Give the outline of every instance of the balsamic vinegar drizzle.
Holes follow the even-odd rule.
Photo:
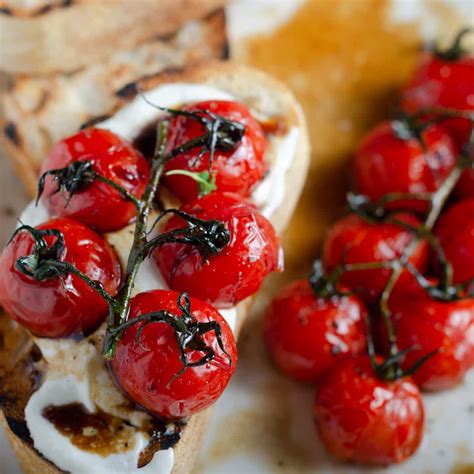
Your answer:
[[[134,448],[134,441],[132,436],[133,428],[128,425],[120,418],[108,414],[100,410],[95,413],[89,413],[82,403],[71,403],[66,405],[56,406],[50,405],[43,409],[42,416],[52,424],[62,434],[68,437],[72,444],[82,450],[98,454],[102,456],[106,456],[112,453],[117,453],[126,452]]]
[[[111,454],[124,453],[134,448],[134,441],[132,435],[136,428],[118,417],[109,414],[101,410],[91,414],[81,403],[72,403],[59,406],[50,405],[43,410],[42,416],[56,427],[60,433],[68,437],[72,444],[82,450],[100,455],[105,457]],[[138,468],[144,467],[150,462],[157,451],[172,448],[179,440],[184,423],[174,422],[166,422],[156,419],[152,419],[139,429],[150,437],[145,448],[139,453]]]
[[[149,436],[149,441],[146,447],[140,452],[138,462],[138,468],[144,467],[146,465],[152,460],[155,453],[160,450],[165,450],[174,447],[180,439],[182,429],[185,425],[185,422],[165,422],[155,418],[148,425],[145,429]]]

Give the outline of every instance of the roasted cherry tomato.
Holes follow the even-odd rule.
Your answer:
[[[413,379],[422,389],[433,391],[447,389],[459,383],[468,369],[474,366],[474,298],[467,298],[449,302],[438,301],[430,297],[427,292],[415,282],[405,286],[403,291],[395,291],[390,299],[389,306],[392,313],[397,337],[397,343],[400,350],[411,348],[402,364],[405,369],[411,368],[417,361],[433,351],[440,350],[428,360],[413,374]]]
[[[354,166],[358,191],[375,201],[390,193],[426,193],[435,191],[443,183],[456,161],[456,153],[455,146],[450,136],[442,127],[435,125],[428,126],[422,133],[423,146],[417,138],[399,138],[396,131],[396,124],[403,127],[403,122],[383,122],[372,130],[364,139],[356,152]],[[385,207],[392,209],[399,208],[426,211],[428,207],[426,202],[411,200],[395,200]],[[422,147],[426,145],[426,152]]]
[[[366,335],[365,320],[367,313],[363,303],[355,296],[317,297],[306,279],[294,282],[282,290],[273,301],[264,317],[264,338],[271,357],[282,371],[293,378],[306,382],[316,382],[345,356],[364,353],[366,345]]]
[[[225,224],[230,233],[230,242],[220,253],[208,256],[207,261],[203,262],[203,257],[196,246],[183,244],[166,244],[156,250],[155,257],[168,286],[175,291],[187,291],[190,295],[223,307],[231,306],[256,292],[269,272],[282,269],[282,253],[279,241],[270,222],[262,216],[256,207],[235,194],[215,192],[185,204],[181,210],[195,217],[205,220],[218,220]],[[163,232],[168,232],[185,226],[185,221],[174,215],[165,226]]]
[[[341,264],[350,264],[374,262],[385,262],[397,259],[401,256],[406,247],[413,239],[413,233],[398,224],[386,223],[371,224],[354,214],[350,214],[335,223],[330,230],[323,248],[323,260],[325,268],[329,272]],[[371,303],[379,297],[387,282],[391,269],[370,269],[344,272],[340,280],[341,284],[359,292],[362,297]],[[425,242],[419,241],[409,259],[410,263],[420,271],[425,272],[428,254],[428,248]],[[392,217],[413,227],[420,225],[417,218],[412,215],[404,213],[397,213]],[[400,279],[401,281],[408,274],[405,270]]]
[[[451,49],[452,54],[440,53],[428,53],[422,59],[412,79],[403,92],[402,106],[409,112],[416,112],[424,108],[443,107],[460,111],[474,111],[474,56]],[[472,122],[466,118],[453,118],[440,122],[452,135],[456,141],[458,149],[462,148],[469,138],[472,128]],[[458,186],[458,193],[461,198],[474,197],[474,171],[466,170]]]
[[[201,153],[200,147],[180,154],[171,160],[166,167],[166,172],[181,170],[198,173],[208,171],[214,174],[217,189],[222,192],[234,192],[244,197],[248,197],[256,183],[261,180],[267,168],[264,158],[267,144],[263,129],[251,114],[248,108],[242,104],[230,101],[206,101],[187,106],[184,110],[197,113],[202,116],[208,116],[207,111],[245,126],[245,133],[239,144],[231,150],[216,149],[213,161],[210,167],[210,152]],[[206,130],[202,124],[188,117],[178,116],[171,121],[168,148],[174,149],[183,144],[204,134]],[[165,183],[182,201],[189,201],[199,196],[199,184],[192,178],[182,175],[165,176]]]
[[[474,279],[474,197],[457,203],[441,215],[435,229],[435,233],[438,238],[443,249],[447,260],[451,263],[453,270],[453,281],[455,284],[465,282]]]
[[[474,111],[474,56],[470,55],[455,54],[448,58],[442,53],[427,53],[420,62],[411,80],[405,88],[402,97],[402,105],[404,109],[412,113],[426,108],[441,107],[462,111]],[[464,144],[469,136],[472,125],[468,119],[457,118],[444,121],[445,125],[453,134],[460,146]]]
[[[175,332],[171,325],[165,322],[154,322],[146,325],[142,322],[131,326],[125,331],[118,345],[111,365],[116,378],[123,390],[137,403],[155,415],[167,419],[178,419],[189,416],[210,406],[223,392],[235,370],[237,359],[237,349],[232,331],[227,323],[217,310],[210,305],[199,300],[190,298],[190,312],[197,322],[211,325],[216,323],[220,329],[222,345],[230,358],[221,350],[217,337],[219,330],[210,330],[202,335],[202,342],[214,351],[215,356],[204,365],[188,366],[180,376],[183,366]],[[165,311],[182,317],[178,304],[179,294],[173,291],[155,290],[149,292],[141,293],[132,299],[130,307],[130,319],[152,312]],[[188,363],[198,362],[205,354],[202,350],[186,348],[185,353]]]
[[[375,465],[384,465],[403,461],[415,452],[421,441],[423,434],[424,410],[419,390],[409,377],[390,382],[385,382],[377,377],[367,355],[341,362],[318,387],[314,408],[315,421],[318,433],[327,449],[340,459]]]
[[[28,231],[22,231],[7,245],[0,259],[0,299],[2,304],[12,317],[36,335],[44,337],[63,337],[76,333],[88,333],[97,327],[108,313],[108,303],[76,275],[71,274],[63,277],[54,277],[39,281],[21,272],[16,265],[17,260],[32,253],[34,239]],[[79,222],[63,218],[51,220],[37,227],[37,229],[58,229],[64,237],[64,248],[60,260],[72,264],[91,279],[101,283],[105,290],[114,296],[120,283],[121,271],[118,260],[112,249],[103,238]],[[54,244],[57,238],[49,236],[44,238],[49,247]]]
[[[92,161],[94,171],[119,185],[136,197],[142,197],[149,175],[149,165],[143,156],[128,143],[116,135],[106,130],[91,127],[57,143],[46,157],[41,169],[41,173],[51,170],[63,168],[76,161]],[[96,180],[91,183],[83,185],[72,197],[68,203],[69,196],[67,192],[56,192],[57,186],[52,177],[48,176],[42,200],[52,215],[73,218],[101,232],[107,232],[117,230],[125,226],[135,217],[136,211],[134,204],[122,196],[108,184]]]

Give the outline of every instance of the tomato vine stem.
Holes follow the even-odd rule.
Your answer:
[[[137,219],[135,225],[132,247],[127,261],[124,279],[123,283],[115,300],[115,305],[110,306],[107,331],[104,340],[103,355],[109,359],[113,356],[116,346],[121,336],[122,332],[116,332],[112,330],[119,326],[127,320],[130,300],[137,274],[145,256],[141,249],[145,245],[147,238],[147,225],[150,212],[151,211],[161,175],[167,160],[167,156],[165,152],[166,140],[170,122],[167,119],[159,122],[157,129],[157,139],[150,173],[150,177],[141,200],[138,203]]]
[[[57,186],[53,193],[60,192],[65,194],[65,207],[68,206],[73,196],[95,181],[99,181],[108,185],[126,199],[132,202],[136,209],[136,218],[132,244],[125,268],[123,281],[116,296],[112,296],[102,287],[72,265],[61,260],[61,249],[63,245],[63,235],[57,230],[48,230],[48,235],[54,235],[57,241],[49,247],[39,233],[43,232],[24,225],[12,235],[27,229],[36,241],[31,254],[20,258],[17,262],[17,268],[25,274],[39,280],[65,276],[70,273],[80,278],[108,302],[109,311],[102,353],[106,359],[111,359],[124,330],[128,327],[129,308],[136,278],[141,264],[158,246],[169,243],[181,243],[197,246],[204,261],[211,255],[219,253],[230,241],[230,233],[224,224],[216,220],[202,220],[175,209],[162,211],[149,230],[149,218],[154,205],[159,183],[168,160],[193,149],[200,148],[199,154],[210,153],[210,163],[207,175],[209,182],[205,182],[205,172],[200,174],[201,185],[206,185],[207,193],[215,188],[211,171],[212,160],[216,150],[231,151],[238,145],[246,132],[245,126],[205,110],[202,114],[186,111],[163,108],[151,103],[142,95],[146,102],[156,108],[173,116],[183,116],[201,123],[204,129],[202,134],[172,149],[167,149],[167,138],[170,125],[170,118],[165,118],[159,121],[157,127],[157,137],[148,180],[142,198],[137,198],[121,185],[101,175],[94,170],[92,160],[78,160],[63,168],[46,171],[39,179],[37,203],[43,194],[48,176],[52,177]],[[185,221],[187,226],[148,239],[150,232],[163,217],[171,212]],[[150,314],[134,320],[130,324],[142,321],[148,317],[152,323],[156,316]],[[207,330],[214,330],[220,345],[220,328],[213,327]],[[199,333],[190,338],[195,345]],[[183,297],[189,302],[186,295],[180,295],[180,302]],[[199,326],[199,331],[205,330]],[[185,345],[179,348],[184,350]]]
[[[399,257],[394,260],[351,263],[345,263],[345,253],[339,264],[327,275],[319,259],[313,264],[313,271],[309,280],[315,294],[319,297],[329,297],[333,295],[343,295],[349,293],[338,288],[339,281],[344,272],[371,270],[386,270],[390,271],[387,281],[377,302],[386,332],[388,343],[388,354],[384,362],[380,364],[376,362],[374,346],[370,329],[370,320],[368,320],[368,352],[376,373],[385,380],[393,380],[412,373],[438,351],[434,351],[419,360],[409,369],[402,371],[399,363],[408,350],[399,351],[396,334],[389,305],[389,299],[404,269],[414,276],[418,283],[431,297],[444,301],[450,301],[465,293],[467,288],[463,284],[452,286],[452,268],[438,240],[433,233],[433,229],[446,203],[465,169],[473,166],[474,129],[458,157],[454,166],[439,188],[435,192],[418,194],[406,193],[390,193],[376,201],[372,201],[366,196],[349,193],[347,197],[349,210],[373,225],[380,222],[393,224],[402,227],[414,235]],[[438,285],[434,285],[427,279],[409,262],[420,241],[426,241],[437,255],[443,274]],[[425,201],[429,207],[421,225],[417,226],[410,225],[399,219],[386,209],[385,204],[403,199]],[[456,113],[442,109],[442,119],[463,116],[474,122],[472,114],[467,115]],[[353,292],[357,293],[357,288],[353,288]]]
[[[416,233],[399,258],[393,262],[393,267],[388,280],[380,298],[379,306],[383,319],[389,345],[389,356],[393,357],[399,352],[394,327],[391,318],[391,312],[388,305],[390,296],[396,284],[402,273],[403,269],[407,267],[409,258],[413,253],[417,246],[420,240],[420,234]],[[430,205],[430,209],[421,227],[423,235],[431,232],[446,202],[467,165],[472,147],[474,133],[472,133],[468,145],[458,158],[454,167],[443,183],[431,196]],[[400,371],[399,364],[394,364],[389,370],[387,377],[392,378],[397,376],[395,372]],[[371,358],[374,364],[375,359]]]

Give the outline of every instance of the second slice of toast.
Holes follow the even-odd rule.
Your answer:
[[[119,103],[120,96],[115,94],[128,83],[166,68],[175,68],[217,58],[224,58],[227,54],[227,37],[224,11],[220,9],[201,20],[189,22],[173,35],[165,39],[157,39],[129,51],[117,51],[107,61],[83,69],[75,73],[67,75],[60,74],[39,78],[27,77],[15,79],[3,98],[3,119],[0,123],[0,139],[20,178],[31,195],[35,195],[39,168],[45,155],[56,141],[75,132],[83,123],[107,113]]]

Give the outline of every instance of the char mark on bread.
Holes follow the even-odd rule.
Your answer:
[[[19,10],[6,6],[1,6],[5,2],[0,2],[0,13],[5,15],[12,16],[22,16],[35,17],[40,16],[60,8],[66,8],[72,5],[75,0],[63,0],[56,3],[51,4],[47,4],[37,9],[32,10],[29,12],[25,12],[23,9]]]
[[[9,122],[4,128],[4,132],[6,137],[16,145],[20,145],[21,140],[18,134],[16,125],[12,122]]]

